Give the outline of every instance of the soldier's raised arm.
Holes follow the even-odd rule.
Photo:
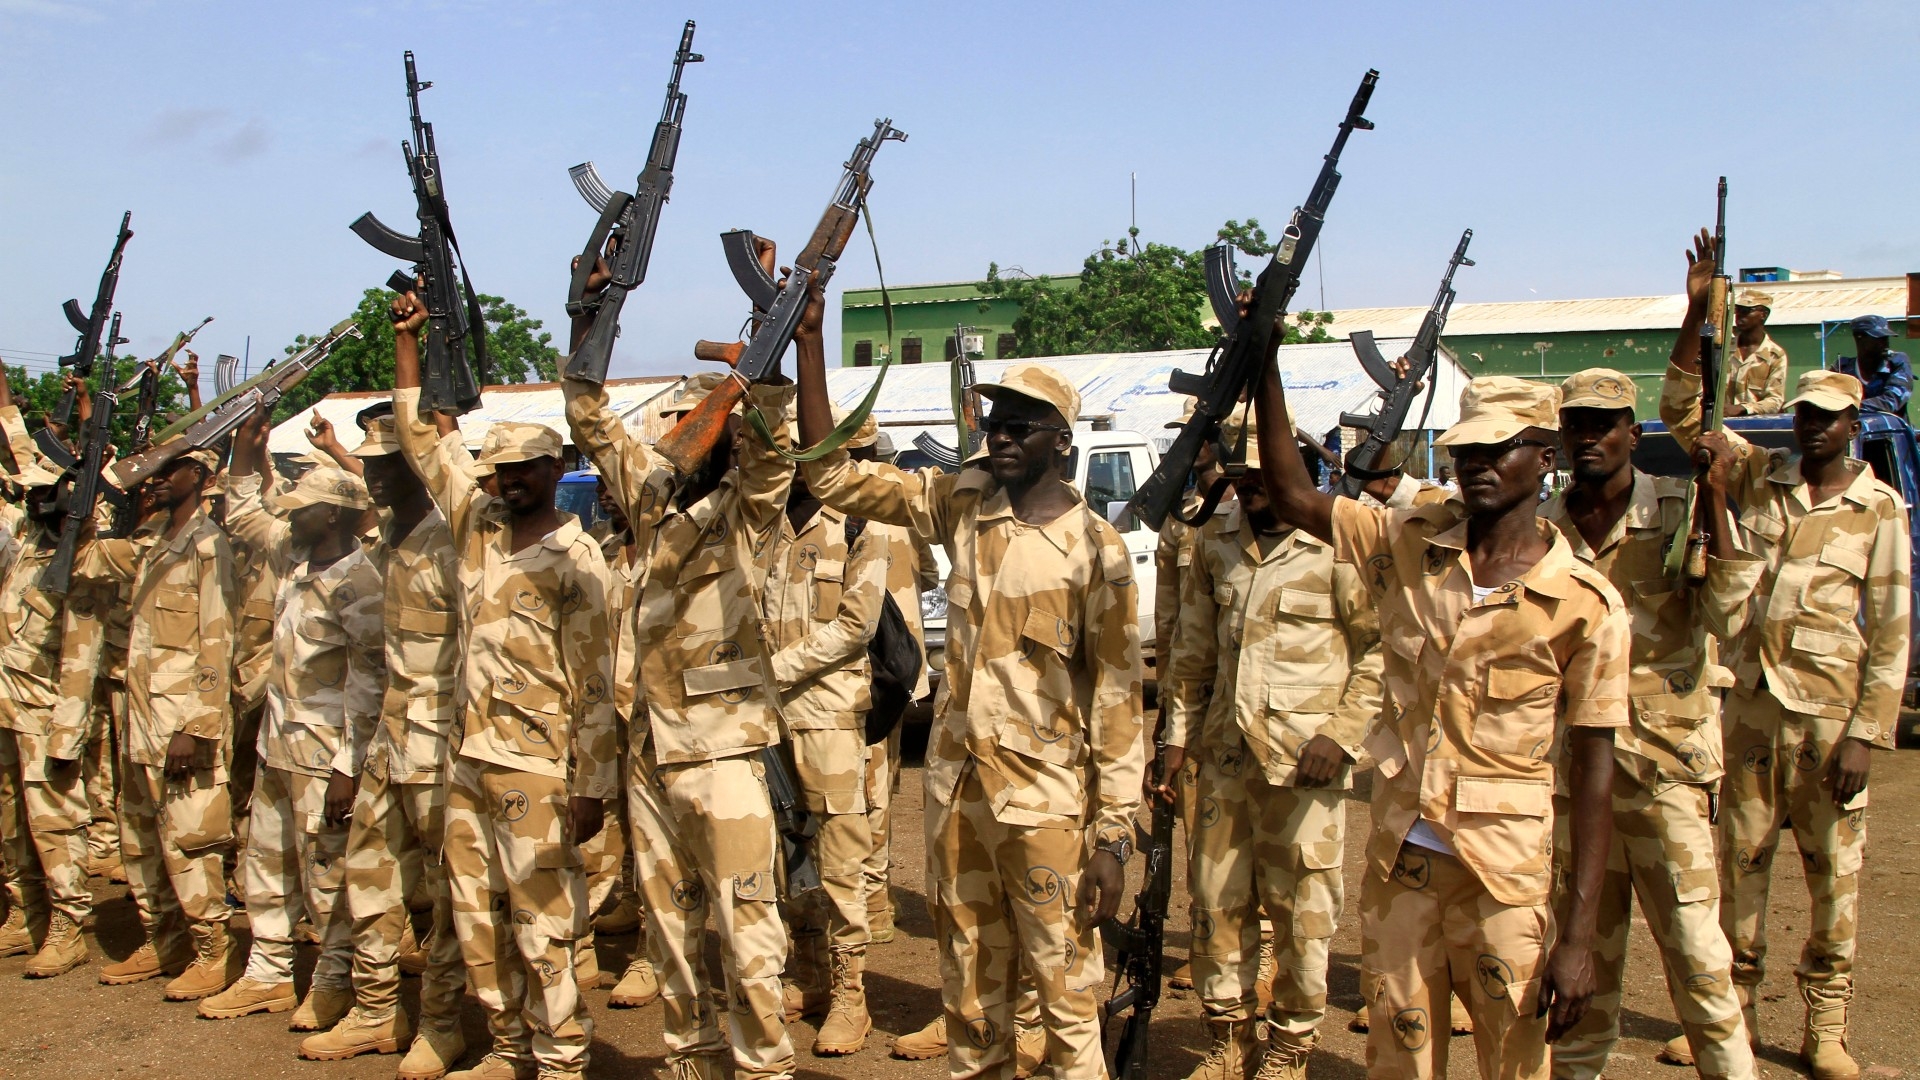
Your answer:
[[[448,442],[459,444],[458,427],[437,413],[431,422],[420,416],[420,331],[427,321],[426,307],[414,293],[397,296],[390,309],[395,335],[395,369],[394,408],[396,430],[402,452],[453,529],[456,538],[463,538],[471,525],[471,511],[478,495],[483,494],[470,468],[457,468],[452,454],[442,446]]]

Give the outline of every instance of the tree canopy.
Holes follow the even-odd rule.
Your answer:
[[[1221,338],[1217,325],[1211,325],[1204,267],[1205,248],[1191,251],[1155,242],[1139,244],[1137,229],[1128,229],[1122,241],[1105,240],[1083,263],[1077,286],[1047,276],[1003,275],[997,263],[990,264],[986,280],[978,287],[985,296],[1016,301],[1021,310],[1013,325],[1018,357],[1039,357],[1101,352],[1123,352],[1210,348]],[[1243,223],[1229,219],[1216,235],[1252,257],[1269,255],[1274,248],[1256,218]],[[1297,311],[1287,326],[1287,343],[1329,341],[1330,312]],[[1240,278],[1250,285],[1252,276],[1243,268]]]

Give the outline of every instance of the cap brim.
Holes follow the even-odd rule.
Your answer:
[[[1529,425],[1521,424],[1514,421],[1489,419],[1460,422],[1451,427],[1434,441],[1435,446],[1490,445],[1504,442],[1523,432]]]
[[[1859,408],[1859,403],[1842,394],[1824,390],[1812,390],[1794,397],[1783,404],[1782,411],[1790,411],[1802,402],[1830,412],[1841,412],[1849,408]]]
[[[317,504],[321,501],[297,489],[274,497],[273,502],[277,509],[288,511],[293,511]]]
[[[398,446],[384,446],[363,444],[350,452],[352,456],[362,459],[367,459],[392,456],[402,453],[402,449]]]
[[[997,383],[979,383],[972,388],[984,398],[993,401],[998,401],[1007,396],[1012,396],[1036,402],[1058,410],[1059,406],[1053,402],[1018,389]]]
[[[1582,396],[1563,400],[1559,406],[1560,411],[1577,408],[1588,408],[1612,411],[1628,410],[1635,411],[1635,417],[1637,421],[1637,410],[1631,405],[1623,405],[1618,400],[1596,396]]]
[[[495,470],[499,464],[525,462],[544,459],[559,460],[559,455],[517,449],[515,450],[503,450],[489,455],[479,464],[491,472]]]

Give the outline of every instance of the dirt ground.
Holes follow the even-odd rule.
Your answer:
[[[158,981],[118,988],[97,985],[97,962],[51,982],[23,980],[24,957],[0,961],[0,1078],[113,1076],[215,1080],[228,1077],[391,1078],[398,1059],[369,1056],[338,1063],[305,1062],[294,1056],[299,1037],[285,1030],[284,1015],[215,1022],[196,1019],[191,1005],[164,1003]],[[1853,1047],[1871,1080],[1889,1080],[1920,1068],[1913,1018],[1920,994],[1920,843],[1901,823],[1920,818],[1920,751],[1875,755],[1871,844],[1865,872]],[[808,1053],[814,1029],[803,1023],[792,1028],[800,1076],[808,1078],[940,1077],[944,1061],[902,1062],[886,1056],[893,1035],[915,1030],[938,1012],[937,959],[923,897],[920,769],[909,766],[902,784],[895,827],[900,932],[892,943],[872,949],[867,988],[877,1030],[864,1052],[846,1059],[819,1059]],[[1796,859],[1781,858],[1770,917],[1775,962],[1763,992],[1761,1074],[1771,1077],[1805,1075],[1797,1060],[1799,1010],[1790,972],[1806,925],[1807,902]],[[1311,1071],[1316,1080],[1355,1080],[1364,1074],[1364,1037],[1346,1030],[1359,1006],[1357,905],[1368,810],[1358,801],[1350,808],[1347,913],[1333,947],[1330,1012]],[[1694,1073],[1655,1062],[1658,1045],[1679,1031],[1643,922],[1635,923],[1623,1034],[1607,1073],[1614,1080],[1688,1080]],[[606,990],[588,993],[596,1027],[589,1076],[665,1077],[659,1009],[609,1011]],[[1197,1000],[1187,994],[1165,998],[1152,1028],[1154,1080],[1184,1078],[1204,1049],[1205,1033]],[[98,914],[88,937],[97,956],[123,957],[137,945],[136,916],[124,888],[97,881]],[[1184,868],[1177,871],[1169,963],[1186,948]],[[635,938],[602,939],[599,960],[607,971],[622,971]],[[1471,1041],[1461,1037],[1452,1046],[1451,1076],[1474,1076]],[[480,1009],[469,999],[464,1022],[470,1047],[485,1045]],[[417,982],[408,979],[402,993],[411,1009]]]

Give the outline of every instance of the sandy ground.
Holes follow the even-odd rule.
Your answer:
[[[157,982],[115,988],[97,985],[98,961],[51,982],[23,980],[24,957],[0,961],[0,1077],[299,1077],[305,1080],[392,1077],[398,1059],[372,1056],[336,1063],[302,1062],[282,1016],[214,1022],[196,1019],[191,1005],[164,1003]],[[1872,1080],[1886,1080],[1920,1068],[1913,1017],[1920,998],[1920,844],[1901,824],[1920,816],[1920,752],[1905,750],[1875,758],[1871,845],[1865,873],[1853,1048]],[[900,933],[892,943],[872,949],[867,987],[876,1029],[865,1052],[845,1059],[822,1059],[811,1056],[812,1026],[793,1026],[800,1077],[939,1077],[945,1062],[902,1062],[886,1056],[893,1035],[915,1030],[937,1013],[937,959],[923,897],[920,771],[910,766],[902,784],[897,818],[896,875]],[[1806,925],[1806,898],[1796,859],[1781,858],[1770,919],[1776,960],[1763,991],[1763,1076],[1804,1075],[1797,1060],[1799,1007],[1790,972]],[[1364,1038],[1346,1029],[1359,1006],[1357,907],[1367,813],[1363,802],[1350,808],[1347,913],[1333,947],[1330,1014],[1311,1071],[1316,1080],[1355,1080],[1363,1074]],[[1679,1031],[1643,922],[1633,936],[1623,1037],[1607,1073],[1612,1079],[1687,1080],[1694,1073],[1655,1062],[1659,1044]],[[610,1011],[602,989],[588,994],[596,1027],[590,1076],[665,1076],[658,1008]],[[1153,1027],[1153,1080],[1184,1078],[1204,1049],[1205,1035],[1198,1002],[1188,993],[1164,999]],[[135,914],[124,888],[96,880],[99,913],[89,936],[96,952],[122,958],[138,944]],[[1186,947],[1184,868],[1178,871],[1169,939],[1170,964]],[[608,971],[622,971],[635,938],[602,939],[599,960]],[[1463,1078],[1475,1075],[1470,1039],[1453,1041],[1450,1075]],[[485,1045],[479,1007],[469,1000],[464,1021],[470,1046]],[[409,978],[402,991],[410,1009],[417,984]]]

